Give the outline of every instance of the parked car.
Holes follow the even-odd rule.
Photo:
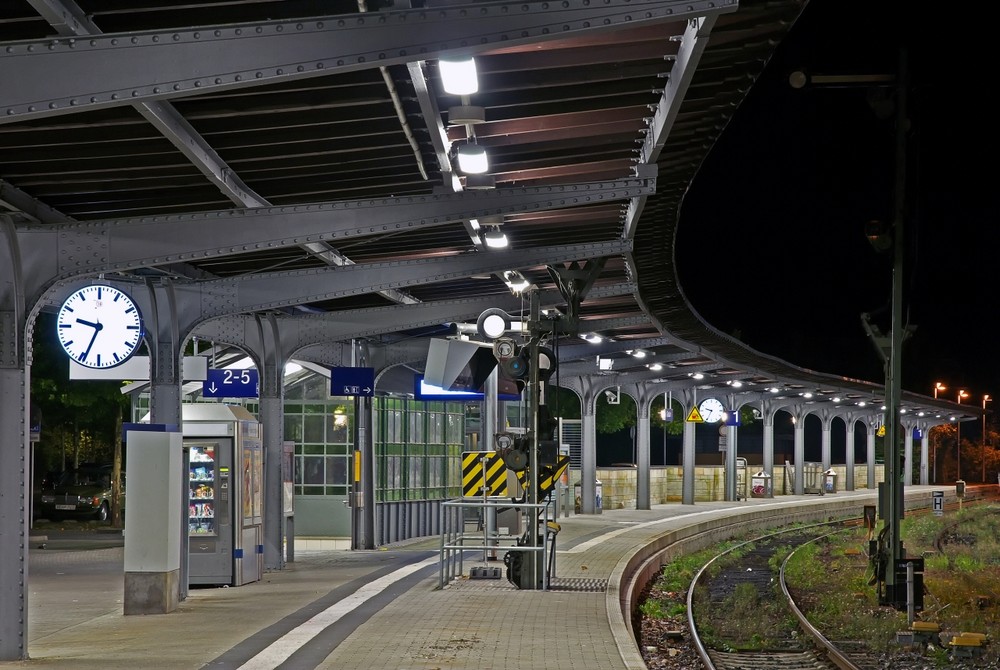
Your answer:
[[[76,469],[64,471],[51,485],[44,485],[34,500],[34,517],[52,520],[65,518],[109,520],[111,511],[112,487],[112,466],[82,466]],[[122,509],[124,509],[124,475],[122,481]]]

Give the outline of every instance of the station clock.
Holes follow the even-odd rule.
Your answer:
[[[74,361],[83,366],[96,369],[112,368],[123,363],[134,354],[141,344],[144,332],[142,316],[137,306],[130,296],[118,288],[104,284],[94,284],[75,291],[61,304],[57,316],[57,335],[61,346]]]

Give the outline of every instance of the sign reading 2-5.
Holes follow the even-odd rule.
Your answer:
[[[59,342],[68,355],[82,366],[96,369],[113,367],[122,364],[138,349],[143,337],[143,321],[138,307],[126,293],[110,285],[96,284],[80,289],[69,296],[60,307],[57,316],[57,331]]]
[[[256,369],[208,369],[207,378],[203,383],[203,397],[226,397],[230,398],[239,397],[259,397],[259,375]]]

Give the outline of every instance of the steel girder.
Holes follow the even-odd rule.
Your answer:
[[[639,152],[639,165],[651,165],[655,164],[668,137],[679,112],[702,55],[707,45],[710,33],[716,21],[715,16],[697,18],[690,20],[682,38],[676,59],[652,117]],[[631,199],[626,215],[624,237],[634,237],[636,227],[644,207],[646,198],[642,196]]]
[[[429,327],[475,317],[487,308],[516,309],[521,299],[511,295],[493,295],[469,299],[446,300],[364,309],[349,310],[324,314],[295,316],[273,315],[274,332],[278,333],[283,349],[292,358],[301,349],[329,342],[371,337],[396,332],[401,329]],[[253,316],[240,314],[214,318],[199,325],[191,334],[201,339],[224,342],[245,348],[254,331]],[[554,292],[549,292],[543,300],[558,302],[561,298]]]
[[[522,187],[417,196],[270,207],[49,225],[17,225],[17,241],[26,275],[38,283],[28,295],[43,289],[49,282],[65,278],[210,258],[247,252],[432,227],[485,215],[533,212],[627,199],[656,192],[654,176],[559,186]]]
[[[276,21],[13,42],[6,43],[0,51],[0,79],[6,83],[0,95],[0,123],[94,109],[272,83],[435,58],[445,52],[475,54],[502,46],[562,39],[575,32],[608,31],[647,22],[679,21],[738,10],[737,0],[606,0],[598,4],[587,0],[565,0],[557,5],[546,1],[498,2]]]
[[[149,334],[181,344],[199,324],[210,319],[231,315],[293,306],[305,303],[348,297],[383,290],[450,280],[484,272],[495,272],[624,253],[630,249],[631,241],[616,240],[607,242],[557,246],[489,253],[476,252],[453,257],[413,261],[356,264],[349,266],[290,272],[263,274],[201,282],[173,282],[163,286],[149,285],[150,291],[135,291],[139,286],[112,282],[132,294],[149,320],[159,313],[155,301],[155,292],[165,293],[163,302],[170,314],[166,324],[150,324]],[[43,304],[56,305],[66,296],[85,285],[86,280],[70,280],[47,292],[45,298],[36,303],[36,312]]]
[[[182,308],[181,314],[200,312],[202,319],[227,314],[272,309],[348,297],[383,290],[452,280],[467,277],[472,274],[500,272],[594,257],[622,254],[631,248],[630,241],[615,240],[606,242],[566,245],[490,253],[473,252],[452,257],[406,261],[367,263],[329,269],[268,273],[176,286],[177,293],[197,297],[200,307],[189,312]]]

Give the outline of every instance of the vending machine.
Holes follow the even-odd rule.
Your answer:
[[[263,455],[261,426],[252,415],[242,407],[211,403],[184,405],[182,436],[186,454],[188,541],[188,584],[193,585],[222,585],[237,586],[262,579],[263,563]]]

